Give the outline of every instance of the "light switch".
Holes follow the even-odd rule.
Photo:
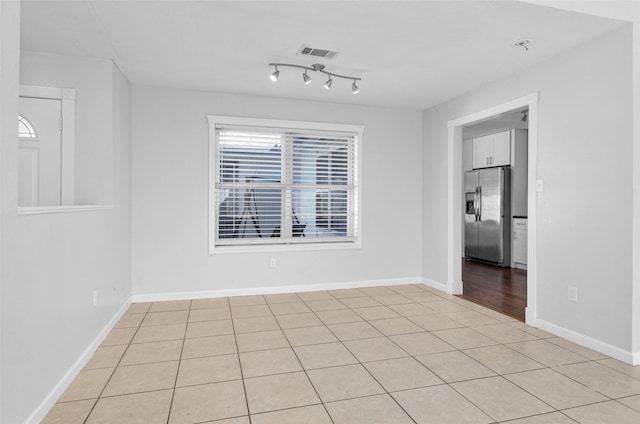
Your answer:
[[[578,291],[577,287],[573,286],[568,286],[568,300],[572,302],[578,302]]]
[[[542,179],[537,179],[536,182],[536,192],[540,193],[543,192],[544,188],[544,184]]]

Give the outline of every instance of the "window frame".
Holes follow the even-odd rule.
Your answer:
[[[214,115],[207,115],[209,130],[209,149],[208,153],[209,167],[208,183],[209,211],[209,254],[228,253],[299,251],[325,250],[340,249],[361,249],[362,229],[362,138],[365,126],[360,125],[342,124],[255,118]],[[356,170],[354,174],[355,197],[353,206],[356,210],[354,216],[356,228],[354,240],[333,242],[323,241],[304,243],[221,245],[216,245],[216,187],[215,183],[219,166],[216,153],[216,128],[222,125],[280,129],[303,130],[325,132],[341,132],[353,134],[355,138],[354,152],[355,156],[354,163]]]

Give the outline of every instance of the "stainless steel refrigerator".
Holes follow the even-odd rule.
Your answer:
[[[464,228],[465,256],[470,259],[478,260],[506,267],[510,267],[510,221],[510,170],[507,166],[466,171],[465,176],[465,223]]]

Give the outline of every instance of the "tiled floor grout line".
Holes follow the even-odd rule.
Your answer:
[[[327,328],[350,353],[367,372],[385,392],[405,413],[411,420],[415,422],[413,418],[397,401],[393,395],[381,384],[369,370],[355,355],[331,329],[326,323],[325,325],[323,320],[316,314],[317,318],[321,320],[326,328]],[[392,339],[387,335],[381,332],[383,337],[387,339],[391,343],[406,353],[411,358],[418,362],[418,363],[437,376],[438,375],[423,364],[407,351],[399,345]],[[363,322],[367,322],[379,331],[376,327],[369,323],[369,321],[374,321],[375,320],[370,320],[363,317],[355,311],[352,310],[358,308],[350,308],[346,305],[344,305],[365,320]],[[479,410],[489,416],[486,412],[472,402],[456,390],[456,391]],[[426,331],[445,343],[450,344],[436,335],[431,332],[427,330],[423,329],[423,333],[425,330]],[[442,379],[443,378],[438,377],[448,386],[452,389],[455,390],[449,383]],[[381,306],[383,306],[395,313],[398,313],[390,308],[389,305],[382,304]],[[407,319],[411,322],[411,320],[399,313],[400,317]],[[470,328],[462,323],[459,323],[464,326],[460,328]],[[417,332],[415,333],[403,333],[406,334],[417,334],[422,332]],[[452,345],[452,347],[459,351],[461,350]],[[378,318],[381,319],[393,319],[391,318]],[[436,312],[444,315],[444,312]],[[500,343],[496,341],[496,345],[500,345]],[[416,323],[413,323],[419,326],[420,328],[420,325]],[[312,311],[315,313],[318,311]],[[379,336],[374,338],[380,338]],[[495,419],[494,422],[498,422]]]
[[[412,418],[408,413],[397,401],[393,395],[389,392],[387,390],[375,377],[369,370],[355,355],[337,336],[337,335],[333,333],[333,332],[325,323],[325,327],[334,334],[335,337],[342,343],[344,347],[345,347],[358,362],[369,374],[396,403],[407,415],[408,416],[413,420],[413,416]],[[493,420],[493,421],[497,423],[498,421],[489,415],[489,413],[485,411],[477,405],[470,399],[469,399],[460,392],[453,387],[452,384],[449,383],[444,380],[440,377],[438,376],[444,383],[457,393],[464,398],[475,407],[479,410],[481,411]],[[401,349],[406,353],[413,359],[419,363],[435,375],[437,375],[434,371],[430,369],[420,361],[416,359],[416,358],[407,351],[400,346],[395,343],[393,339],[389,336],[383,333],[383,336],[392,343],[394,344]],[[452,346],[456,350],[463,353],[462,349],[457,348],[457,347],[452,345],[445,340],[440,338],[437,334],[433,334],[432,332],[422,329],[426,331],[439,339],[445,343]],[[541,399],[540,399],[536,396],[520,387],[523,390],[527,393],[533,396],[540,401],[551,408],[555,411],[559,411],[557,409],[550,405],[549,405]],[[493,372],[497,374],[498,377],[502,378],[506,381],[517,386],[517,385],[506,378],[503,375],[488,367],[487,368],[489,369]],[[485,335],[476,331],[477,330],[472,330],[486,337],[487,337],[497,343],[494,345],[489,345],[492,346],[498,346],[503,345],[504,347],[504,344],[494,339],[491,339],[491,337]],[[473,329],[473,328],[458,321],[457,322],[464,326],[460,328],[468,328]],[[437,312],[439,313],[446,316],[446,312]],[[382,305],[384,306],[391,310],[393,310],[388,306],[390,305]],[[416,333],[402,333],[405,334],[418,334]],[[408,318],[399,314],[403,318],[408,319]],[[365,322],[369,322],[371,320],[365,320]],[[544,369],[545,368],[544,364],[539,364],[542,365]],[[540,414],[534,414],[533,416],[538,415],[542,415]],[[450,318],[454,320],[456,319],[454,318]],[[420,325],[416,323],[419,327]],[[538,362],[534,360],[537,364]],[[533,358],[529,358],[532,359],[533,361]],[[378,331],[380,331],[379,328]],[[416,388],[411,389],[412,390]],[[351,309],[353,308],[348,308]],[[520,352],[515,352],[518,353]]]
[[[240,350],[238,345],[237,336],[235,329],[235,325],[233,321],[233,313],[229,296],[227,299],[231,317],[231,322],[236,349],[236,352],[240,374],[241,379],[243,387],[243,390],[245,398],[245,402],[249,424],[252,422],[251,415],[249,407],[249,401],[247,393],[244,375],[242,367],[242,362],[240,358]]]
[[[333,331],[326,323],[325,325],[323,320],[313,311],[316,316],[324,325],[338,341],[350,354],[358,363],[368,374],[384,391],[393,401],[406,415],[410,419],[415,423],[417,422],[414,419],[405,409],[391,394],[370,371],[344,343]],[[347,399],[340,399],[340,401],[345,400],[349,400]],[[399,345],[398,347],[404,351]],[[312,385],[314,383],[310,380]],[[353,310],[350,307],[349,310]],[[353,312],[357,314],[354,310]],[[390,340],[392,343],[394,341]],[[409,353],[405,351],[407,354]],[[324,406],[324,400],[323,403]],[[326,410],[326,405],[325,408]],[[327,412],[328,414],[328,409]]]
[[[177,383],[181,368],[182,364],[182,355],[183,355],[189,319],[191,313],[191,309],[192,301],[189,301],[189,309],[187,315],[187,325],[185,325],[184,335],[183,335],[179,358],[178,359],[178,364],[175,377],[169,409],[167,417],[167,424],[169,424],[173,407],[173,404],[177,387]],[[152,304],[150,308],[154,306]]]
[[[148,312],[152,305],[150,304],[142,319],[138,325],[128,344],[119,360],[117,362],[105,384],[98,395],[93,405],[83,423],[86,424],[102,396],[106,388],[110,382],[119,366],[122,360],[131,346],[132,343],[139,330],[142,323],[146,317]],[[122,316],[126,315],[126,311]]]
[[[325,404],[308,374],[306,370],[292,344],[278,320],[273,316],[280,330],[284,336],[288,343],[289,347],[295,356],[297,361],[314,391],[322,406],[332,423],[334,423],[333,417],[330,415],[328,410]],[[272,311],[271,307],[265,298],[265,303],[266,303],[270,311]],[[304,304],[308,307],[308,305]],[[316,318],[318,318],[316,314]]]
[[[527,371],[520,371],[509,373],[501,373],[486,364],[481,363],[471,356],[467,354],[466,350],[477,349],[479,348],[460,349],[456,348],[458,352],[464,354],[471,359],[479,363],[490,370],[495,373],[497,377],[500,377],[519,388],[551,408],[556,412],[559,412],[560,410],[550,405],[542,399],[504,376],[518,374]],[[541,363],[533,358],[510,347],[506,344],[498,341],[477,331],[476,332],[497,342],[497,345],[490,345],[493,346],[504,346],[517,353],[522,355],[535,362],[541,365],[541,368],[537,368],[529,371],[533,371],[543,369],[553,369],[550,367]],[[465,396],[454,387],[451,384],[447,383],[451,388],[485,414],[493,419],[489,414],[477,405],[470,399]],[[543,414],[535,414],[528,417],[540,415],[545,415]],[[463,328],[473,328],[467,325]],[[491,346],[482,346],[486,348]],[[494,419],[495,423],[499,421]],[[519,417],[522,418],[527,418],[525,417]],[[542,340],[538,338],[537,340]],[[454,383],[460,382],[458,381]]]
[[[493,421],[493,423],[497,423],[497,420],[493,419],[489,414],[461,393],[457,391],[453,386],[452,388],[452,384],[448,382],[437,374],[434,370],[432,370],[408,352],[405,350],[400,346],[396,344],[396,345],[410,355],[409,357],[410,357],[426,368],[428,370],[438,377],[444,383],[441,385],[445,385],[452,389],[480,411],[482,411],[486,416],[490,417]],[[449,345],[455,349],[454,351],[458,351],[461,352],[461,349],[459,349],[452,345],[450,343],[443,339],[439,337],[431,331],[427,330],[423,328],[423,330],[437,338],[448,345]],[[408,415],[413,419],[403,407],[396,401],[395,397],[389,393],[389,394],[403,410]],[[383,335],[386,337],[393,343],[395,344],[393,340],[389,337],[391,336]],[[436,313],[444,315],[446,313],[442,312],[438,312]],[[462,328],[469,328],[466,326],[463,325],[465,324],[459,323],[465,327],[459,327]],[[415,324],[422,328],[419,324],[414,322],[414,324]],[[407,317],[402,316],[412,322],[408,317]],[[414,390],[414,388],[410,389],[406,389],[409,390]],[[468,380],[466,381],[471,381],[472,379]],[[416,334],[414,333],[409,333],[412,334]],[[474,359],[475,362],[475,358],[470,358]],[[490,370],[494,372],[496,371]],[[401,391],[396,391],[399,392]]]

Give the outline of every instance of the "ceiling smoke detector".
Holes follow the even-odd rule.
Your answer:
[[[334,59],[338,54],[338,52],[325,49],[321,49],[309,47],[304,45],[298,50],[297,55],[311,56],[323,58],[328,59]]]

